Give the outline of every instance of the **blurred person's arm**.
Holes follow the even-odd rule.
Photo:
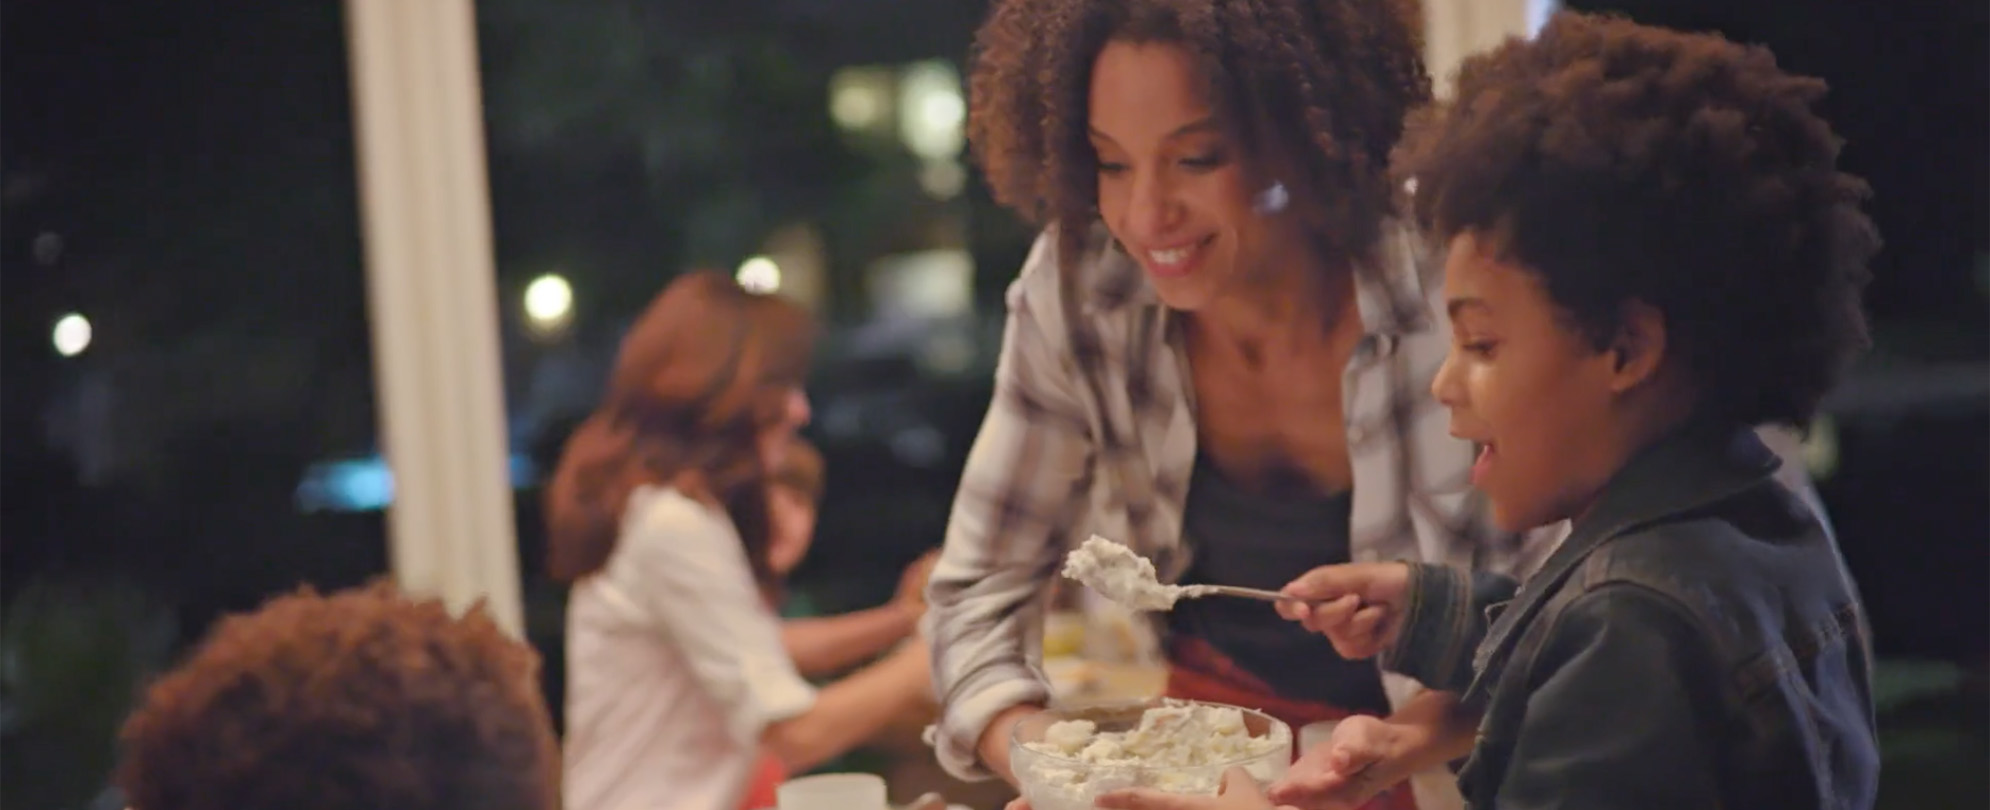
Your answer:
[[[783,642],[801,673],[808,678],[835,674],[877,655],[913,633],[925,610],[924,591],[937,551],[921,557],[902,572],[898,589],[891,601],[881,606],[832,616],[787,619],[782,626]]]
[[[967,459],[949,521],[943,551],[928,588],[926,630],[934,654],[933,672],[942,706],[941,718],[930,734],[940,764],[954,776],[974,781],[996,776],[1009,780],[1007,738],[1016,720],[1047,702],[1051,692],[1039,666],[1044,594],[1078,522],[1092,475],[1093,435],[1078,390],[1064,326],[1053,234],[1044,234],[1032,250],[1021,275],[1006,294],[1008,313],[990,406]]]
[[[926,703],[931,697],[930,654],[924,642],[916,639],[897,648],[885,658],[823,688],[808,711],[769,725],[760,740],[784,765],[790,774],[800,774],[875,737],[885,727]]]
[[[781,628],[782,642],[800,673],[811,678],[833,675],[879,654],[910,635],[916,627],[921,610],[894,603],[832,616],[786,619]]]
[[[662,494],[624,532],[611,573],[614,598],[631,601],[684,656],[701,688],[723,709],[726,732],[743,747],[766,746],[793,772],[800,772],[851,749],[927,699],[930,692],[928,656],[922,643],[909,643],[877,663],[819,691],[802,678],[782,641],[780,620],[767,605],[751,573],[739,535],[722,511],[672,491]]]

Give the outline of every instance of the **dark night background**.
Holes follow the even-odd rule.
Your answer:
[[[101,807],[112,730],[145,673],[166,665],[215,618],[303,582],[339,588],[386,571],[385,525],[379,510],[305,509],[298,493],[313,470],[378,452],[342,10],[337,2],[1,0],[0,51],[0,420],[0,806],[25,809]],[[1001,291],[1031,237],[970,178],[961,196],[937,200],[919,187],[920,161],[895,142],[843,132],[829,115],[830,81],[837,68],[961,59],[985,4],[960,0],[484,1],[478,2],[507,387],[514,452],[545,464],[593,395],[622,325],[676,271],[735,265],[784,224],[811,223],[822,235],[830,335],[812,392],[832,475],[818,544],[799,585],[822,610],[881,601],[904,563],[938,542],[953,484],[987,399]],[[1878,348],[1833,403],[1818,442],[1836,450],[1820,484],[1870,605],[1881,650],[1888,807],[1985,806],[1990,800],[1984,678],[1990,659],[1990,350],[1990,16],[1981,0],[1682,0],[1570,4],[1770,45],[1785,66],[1829,80],[1825,112],[1848,141],[1844,163],[1876,188],[1872,210],[1887,241],[1869,298]],[[866,295],[872,260],[939,245],[963,247],[975,259],[973,310],[943,323],[888,323]],[[539,574],[538,490],[528,475],[516,493],[531,637],[549,657],[548,690],[558,706],[561,594]],[[515,305],[528,280],[555,270],[573,281],[574,329],[555,342],[528,339]],[[67,312],[87,314],[94,338],[75,358],[53,352],[49,330]],[[937,364],[917,351],[942,339],[967,342],[966,360]]]

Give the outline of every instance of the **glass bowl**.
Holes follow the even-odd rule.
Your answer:
[[[1289,725],[1259,711],[1225,704],[1164,698],[1055,709],[1029,716],[1017,725],[1010,743],[1011,767],[1022,795],[1034,810],[1089,810],[1100,794],[1128,787],[1141,787],[1187,795],[1216,795],[1226,770],[1241,766],[1266,785],[1283,777],[1292,761],[1293,739]]]

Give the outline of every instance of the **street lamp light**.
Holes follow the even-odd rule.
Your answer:
[[[570,321],[573,310],[573,292],[570,283],[561,275],[549,273],[534,279],[527,287],[524,294],[524,307],[528,322],[533,331],[542,335],[550,334],[558,331]]]
[[[767,256],[754,256],[741,263],[736,274],[736,279],[740,286],[750,292],[765,294],[778,291],[782,282],[782,271],[778,264]]]
[[[77,313],[69,313],[58,320],[53,329],[52,342],[57,353],[64,357],[74,357],[87,349],[92,340],[93,332],[91,324],[87,318]]]

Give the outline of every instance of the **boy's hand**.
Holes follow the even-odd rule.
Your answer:
[[[1300,622],[1311,631],[1327,636],[1341,656],[1351,661],[1372,658],[1394,643],[1406,606],[1410,567],[1403,563],[1356,563],[1323,566],[1312,570],[1286,585],[1281,592],[1298,600],[1277,602],[1277,611],[1286,619]]]
[[[1312,748],[1293,764],[1286,777],[1271,787],[1270,796],[1277,801],[1313,810],[1353,810],[1411,775],[1413,769],[1406,760],[1407,735],[1397,725],[1372,716],[1353,716],[1339,722],[1329,740]]]

